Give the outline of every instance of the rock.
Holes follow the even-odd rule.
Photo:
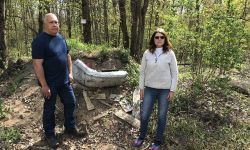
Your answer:
[[[22,115],[19,116],[20,119],[24,119],[24,116]]]

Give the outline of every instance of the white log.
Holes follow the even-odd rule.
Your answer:
[[[129,74],[125,71],[117,71],[103,72],[99,72],[95,70],[90,68],[84,63],[80,60],[78,58],[73,64],[73,74],[74,80],[82,85],[89,87],[107,87],[120,85],[124,82],[125,82],[127,74]]]

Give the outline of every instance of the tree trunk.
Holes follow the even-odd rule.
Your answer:
[[[92,21],[94,22],[94,26],[91,28],[95,29],[91,32],[93,32],[95,36],[92,37],[96,37],[92,39],[95,39],[95,44],[100,44],[101,42],[101,36],[100,38],[101,32],[101,24],[99,23],[101,19],[100,18],[98,15],[101,14],[100,7],[99,7],[100,5],[99,0],[96,2],[98,4],[93,6],[94,10],[93,8],[94,11],[92,11],[93,16],[93,20]]]
[[[70,39],[72,37],[72,33],[71,28],[72,30],[72,25],[71,20],[72,22],[71,17],[71,7],[69,3],[67,3],[67,7],[66,10],[67,14],[66,19],[67,17],[66,21],[67,20],[68,36]]]
[[[112,39],[109,41],[112,41],[112,46],[115,47],[119,46],[120,40],[120,32],[118,31],[120,28],[117,30],[116,25],[118,24],[117,21],[118,20],[113,20],[112,25],[112,27],[110,35],[110,39]],[[112,10],[112,14],[113,16],[117,16],[117,9],[116,11],[117,4],[117,0],[112,0],[112,5],[113,9]],[[117,36],[117,32],[119,33]]]
[[[82,15],[83,19],[86,19],[86,24],[83,24],[83,38],[85,43],[90,43],[92,42],[91,33],[91,24],[90,15],[89,0],[82,0]]]
[[[228,0],[227,3],[227,13],[230,14],[231,12],[231,0]]]
[[[5,42],[5,0],[0,0],[0,67],[1,69],[5,69],[6,68],[5,66],[7,59],[7,50]]]
[[[196,46],[192,49],[194,49],[193,54],[193,63],[192,70],[195,74],[196,72],[196,76],[200,74],[199,73],[201,68],[201,51],[198,49],[200,49],[198,41],[199,39],[196,38],[195,44]],[[200,16],[199,18],[200,14],[199,16],[200,4],[199,5],[200,1],[201,0],[196,0],[195,11],[196,11],[195,14],[196,12],[195,25],[195,29],[196,35],[197,35],[201,34],[199,33],[200,31]]]
[[[23,6],[23,11],[24,9],[23,16],[23,23],[24,31],[23,29],[24,34],[24,38],[25,52],[26,56],[29,56],[29,52],[28,41],[28,28],[26,24],[28,23],[28,19],[26,17],[28,14],[28,8],[25,8],[25,6]]]
[[[38,10],[39,8],[39,12],[38,16],[39,14],[38,21],[39,26],[38,33],[44,32],[43,31],[43,20],[44,12],[45,12],[49,13],[50,11],[49,7],[49,3],[50,2],[46,1],[39,0],[39,3]]]
[[[126,7],[125,9],[126,4],[126,0],[119,0],[120,17],[120,25],[123,35],[123,44],[124,48],[128,49],[129,47],[129,39],[127,27],[126,20]]]
[[[152,0],[151,3],[151,10],[150,15],[149,19],[150,17],[149,22],[148,35],[147,40],[148,42],[151,37],[151,32],[152,28],[151,30],[152,26],[152,24],[153,20],[152,22],[153,18],[154,11],[155,9],[154,8],[155,0]]]
[[[141,8],[142,0],[137,0],[139,1],[131,1],[131,11],[132,19],[131,36],[130,54],[130,55],[134,57],[138,62],[141,56],[141,51],[143,43],[144,34],[145,24],[145,17],[148,5],[148,0],[144,0],[143,2],[143,6]]]
[[[109,43],[109,37],[108,22],[108,15],[107,8],[108,10],[107,4],[107,0],[105,0],[103,1],[103,5],[104,13],[103,11],[104,15],[103,13],[104,17],[104,32],[105,42]]]
[[[38,21],[39,28],[38,29],[38,33],[41,33],[43,30],[43,18],[42,7],[40,3],[39,4],[38,8],[39,6],[38,10],[39,8]]]
[[[34,11],[32,7],[29,7],[29,17],[31,18],[32,22],[31,28],[33,29],[32,32],[32,37],[35,37],[37,34],[36,24],[34,15],[33,15],[35,11]]]
[[[138,43],[139,45],[138,46],[137,55],[139,58],[140,59],[142,55],[142,51],[141,53],[142,50],[144,39],[145,23],[145,18],[148,6],[149,0],[144,0],[143,7],[142,5],[140,16],[141,14],[139,22],[138,38],[139,42]]]
[[[242,17],[241,17],[244,21],[246,19],[247,13],[247,1],[249,0],[245,0],[244,5],[243,12],[242,13]]]
[[[137,31],[138,33],[138,23],[140,11],[140,4],[141,0],[135,1],[131,0],[131,14],[132,20],[131,18],[132,23],[131,28],[131,39],[130,50],[130,54],[132,57],[137,58],[136,54],[137,54],[138,47],[137,42],[138,36]]]

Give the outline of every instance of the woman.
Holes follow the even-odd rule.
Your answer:
[[[150,149],[153,150],[158,150],[163,141],[162,140],[165,129],[167,117],[168,106],[169,102],[174,96],[174,92],[176,91],[178,70],[176,58],[174,53],[171,49],[172,45],[169,40],[169,39],[163,29],[158,28],[152,35],[150,41],[150,45],[149,49],[144,52],[141,63],[140,78],[139,82],[140,92],[140,97],[143,101],[143,105],[141,115],[141,119],[140,134],[138,138],[132,142],[134,147],[139,147],[143,144],[147,131],[149,119],[153,109],[154,104],[157,100],[158,104],[158,116],[157,129],[154,141]]]

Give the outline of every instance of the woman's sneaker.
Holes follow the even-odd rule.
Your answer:
[[[149,150],[160,150],[160,145],[157,145],[153,143],[151,147],[150,146]]]
[[[132,147],[139,147],[143,144],[143,140],[141,140],[138,138],[134,140],[132,145],[134,146]]]

